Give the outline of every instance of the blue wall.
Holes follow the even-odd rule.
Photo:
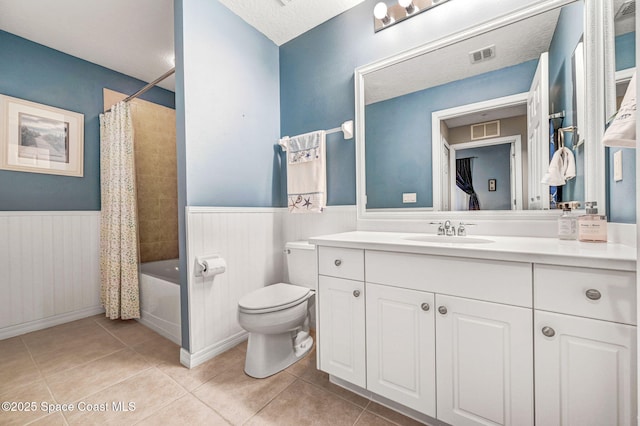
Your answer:
[[[511,144],[501,144],[483,147],[465,149],[456,151],[456,159],[471,157],[476,157],[471,159],[473,185],[479,201],[481,210],[511,210],[511,186],[510,184]],[[488,179],[496,179],[496,191],[488,191]],[[457,191],[464,195],[462,191],[458,189]]]
[[[191,206],[276,206],[280,199],[280,183],[278,154],[274,147],[280,137],[279,84],[279,51],[275,44],[217,1],[205,0],[182,0],[182,35],[184,90],[184,139],[178,142],[186,145],[186,203]]]
[[[451,1],[393,27],[374,33],[372,11],[377,0],[367,0],[351,9],[285,44],[280,47],[281,121],[282,135],[294,135],[315,130],[333,128],[354,117],[355,104],[353,74],[357,67],[448,35],[533,3],[535,0],[475,0],[471,2]],[[340,133],[327,138],[327,180],[329,205],[355,204],[356,194],[355,150],[354,140],[343,140]],[[279,205],[285,205],[286,200],[283,196]]]
[[[562,127],[567,127],[575,125],[577,120],[577,113],[575,105],[575,94],[573,56],[575,49],[583,36],[583,26],[584,3],[583,1],[563,7],[559,17],[558,22],[549,50],[549,59],[550,113],[565,111],[565,117],[562,123]],[[584,205],[584,149],[578,149],[574,151],[576,162],[576,178],[569,181],[562,188],[562,201],[579,201]],[[566,132],[565,137],[565,146],[571,147],[574,142],[572,133]]]
[[[99,133],[99,114],[103,109],[103,87],[124,93],[133,93],[143,87],[146,83],[111,70],[29,41],[0,30],[0,93],[6,95],[84,114],[84,174],[83,178],[0,170],[0,210],[23,211],[39,210],[43,211],[86,210],[100,210]],[[142,98],[173,108],[174,104],[174,93],[157,87],[145,94]]]
[[[520,93],[528,91],[537,66],[537,59],[524,63],[449,83],[367,106],[365,111],[366,119],[365,123],[366,144],[367,208],[432,207],[432,131],[431,114],[435,111]],[[402,192],[417,192],[417,204],[402,204]]]

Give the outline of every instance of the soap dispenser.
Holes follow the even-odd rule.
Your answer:
[[[584,242],[607,242],[607,220],[606,216],[598,215],[597,202],[593,201],[594,202],[585,202],[586,214],[579,217],[578,220],[578,240]]]
[[[562,216],[558,218],[558,238],[561,240],[576,240],[578,232],[577,231],[577,218],[571,214],[571,208],[568,203],[563,205],[563,212]]]

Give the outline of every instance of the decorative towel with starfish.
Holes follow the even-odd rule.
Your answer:
[[[287,180],[288,208],[291,213],[321,213],[326,206],[326,152],[325,131],[317,131],[289,138],[286,140],[287,160]]]

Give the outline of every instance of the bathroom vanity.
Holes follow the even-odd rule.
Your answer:
[[[403,233],[355,231],[310,239],[318,248],[318,291],[317,304],[318,368],[330,374],[332,381],[424,422],[457,425],[632,425],[636,418],[636,269],[635,248],[614,244],[594,244],[525,237],[451,237]]]

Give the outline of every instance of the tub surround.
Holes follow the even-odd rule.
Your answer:
[[[428,234],[356,231],[310,238],[318,248],[317,337],[318,369],[330,374],[332,382],[427,424],[475,425],[494,424],[542,425],[579,424],[635,424],[636,414],[636,275],[635,248],[613,243],[595,244],[544,238],[479,236],[451,237]]]

